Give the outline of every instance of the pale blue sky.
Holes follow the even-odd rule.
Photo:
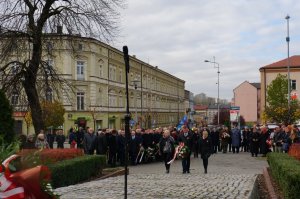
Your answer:
[[[258,69],[263,66],[285,58],[287,54],[287,47],[285,39],[287,31],[285,16],[290,14],[290,55],[300,55],[300,31],[300,0],[294,0],[169,0],[127,0],[127,8],[123,10],[121,16],[120,37],[113,45],[120,49],[126,44],[129,48],[129,53],[144,61],[160,68],[186,81],[186,89],[196,94],[203,92],[212,97],[217,97],[217,69],[214,69],[212,64],[204,63],[205,58],[212,60],[214,55],[220,66],[220,98],[225,98],[229,100],[233,97],[233,89],[246,80],[253,82],[259,82],[260,78]]]

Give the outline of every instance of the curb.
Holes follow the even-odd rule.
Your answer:
[[[263,175],[265,180],[269,195],[271,199],[278,199],[278,197],[276,195],[273,185],[272,185],[270,177],[266,166],[265,168],[264,166],[263,171]]]
[[[100,180],[105,179],[110,177],[114,177],[122,175],[126,174],[125,173],[125,169],[121,169],[119,170],[114,172],[103,176],[100,178],[98,179]],[[129,174],[129,169],[126,170],[128,171],[127,174]]]
[[[252,190],[249,197],[247,198],[250,199],[259,199],[258,187],[258,183],[257,180],[258,182],[257,178],[258,180],[258,175],[256,175],[255,182],[254,182]]]

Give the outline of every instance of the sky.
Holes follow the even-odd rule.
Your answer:
[[[300,0],[294,0],[127,0],[125,9],[121,10],[120,35],[114,44],[120,50],[124,44],[128,46],[130,55],[135,55],[139,59],[153,66],[157,66],[161,69],[185,81],[185,89],[197,94],[203,93],[211,97],[217,97],[217,70],[212,63],[207,63],[203,60],[212,60],[215,56],[215,62],[219,63],[220,75],[220,99],[232,100],[233,94],[233,89],[245,81],[254,82],[260,82],[259,68],[287,57],[287,43],[285,39],[287,35],[287,21],[285,17],[289,14],[290,48],[290,55],[300,55]]]

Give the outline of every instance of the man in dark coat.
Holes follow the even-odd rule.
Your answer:
[[[189,153],[183,158],[182,159],[182,163],[183,173],[190,173],[190,158],[191,152],[193,145],[193,138],[192,134],[186,126],[183,126],[180,134],[178,140],[179,143],[183,142],[186,147],[188,147],[188,149]]]
[[[52,131],[52,130],[48,132],[46,136],[47,140],[48,143],[50,148],[53,149],[53,145],[55,140],[55,136]]]
[[[101,155],[105,155],[107,154],[108,146],[105,134],[103,134],[105,133],[99,130],[95,139],[94,146],[94,147],[96,150],[96,154]]]
[[[241,133],[239,128],[235,125],[233,129],[232,130],[231,137],[232,145],[232,149],[233,153],[239,153],[239,149],[241,145]]]
[[[131,162],[132,165],[136,165],[137,161],[136,163],[136,160],[140,147],[140,142],[139,138],[136,137],[136,133],[133,129],[131,132],[131,137],[129,141],[129,155]]]
[[[116,162],[117,148],[118,148],[117,143],[117,131],[114,129],[113,129],[108,137],[109,154],[108,164],[110,164],[113,168],[116,164]]]
[[[84,153],[87,154],[91,155],[94,154],[94,149],[93,144],[96,137],[94,133],[94,130],[91,128],[89,128],[87,133],[84,134],[83,143]]]
[[[117,137],[118,154],[118,158],[120,162],[120,166],[124,166],[125,164],[125,133],[124,129],[121,129],[121,131],[119,135]]]
[[[62,130],[58,130],[57,132],[56,139],[57,144],[57,148],[64,148],[64,143],[66,138],[65,135],[64,135]]]
[[[220,140],[220,136],[218,135],[220,135],[219,131],[215,128],[214,127],[211,133],[211,137],[213,148],[213,152],[216,153],[217,153]]]

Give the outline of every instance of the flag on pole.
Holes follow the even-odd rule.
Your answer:
[[[187,115],[184,115],[183,118],[182,118],[177,126],[177,130],[180,130],[183,125],[187,125],[188,121]]]

